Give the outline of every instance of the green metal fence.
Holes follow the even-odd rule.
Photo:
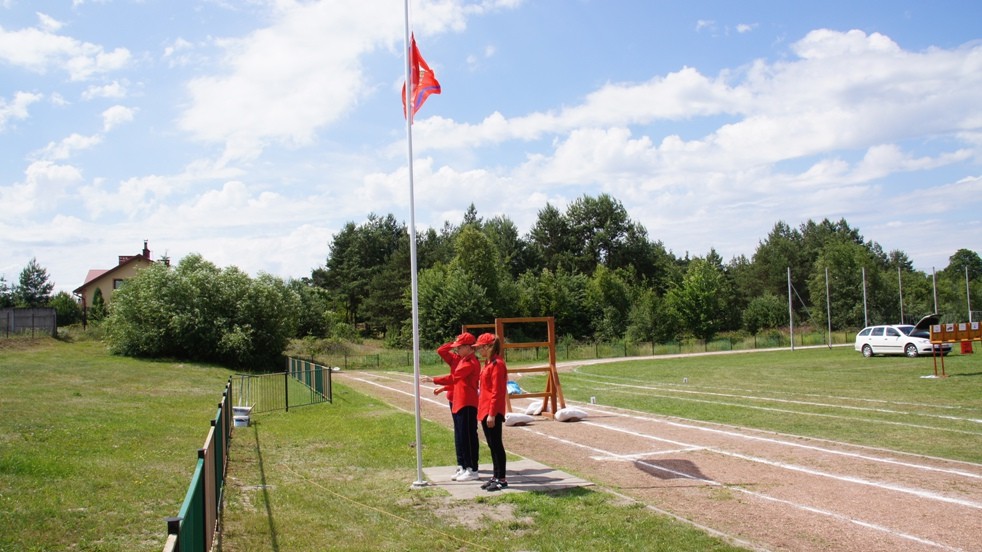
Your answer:
[[[332,381],[330,369],[310,361],[288,358],[286,371],[280,373],[230,376],[223,393],[203,447],[197,451],[197,458],[191,481],[178,515],[167,519],[167,536],[163,552],[207,552],[211,550],[221,511],[234,414],[233,404],[252,406],[251,414],[332,401]]]
[[[261,413],[282,410],[332,401],[332,369],[314,362],[290,357],[287,361],[287,369],[283,372],[264,374],[240,374],[233,376],[233,387],[236,392],[236,406],[252,407],[251,413]]]
[[[203,447],[197,451],[197,459],[189,487],[178,515],[167,519],[168,536],[164,548],[164,552],[193,552],[210,551],[222,503],[232,425],[232,378],[230,377],[225,387],[216,415],[213,419]]]

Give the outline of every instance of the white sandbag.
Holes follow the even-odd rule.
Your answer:
[[[520,413],[506,413],[505,416],[505,422],[504,422],[506,426],[516,426],[525,425],[535,420],[533,417],[529,415]]]
[[[577,421],[587,418],[588,414],[584,411],[576,408],[568,407],[557,410],[554,417],[556,421],[564,422]]]
[[[541,414],[542,410],[542,401],[536,401],[531,404],[526,408],[525,413],[527,415],[533,416],[537,416]]]

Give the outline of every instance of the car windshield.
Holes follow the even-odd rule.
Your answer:
[[[914,329],[914,325],[900,325],[895,327],[900,330],[904,335],[911,335],[912,330]]]

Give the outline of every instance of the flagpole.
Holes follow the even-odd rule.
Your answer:
[[[412,487],[422,487],[427,485],[422,473],[422,445],[420,383],[420,358],[417,267],[416,227],[415,220],[413,155],[412,140],[412,123],[414,114],[413,93],[411,82],[411,56],[409,10],[409,0],[404,0],[405,24],[405,85],[406,124],[409,188],[410,216],[410,227],[409,231],[410,253],[411,287],[413,359],[415,419],[415,444],[417,464],[417,478]]]

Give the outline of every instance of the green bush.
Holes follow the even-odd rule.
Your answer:
[[[277,365],[288,341],[295,333],[300,310],[300,299],[282,280],[265,274],[253,279],[235,267],[220,269],[196,254],[185,258],[174,270],[159,263],[148,267],[114,294],[111,311],[106,322],[106,335],[111,351],[117,354],[140,357],[173,358],[217,362],[239,369],[267,369]]]

